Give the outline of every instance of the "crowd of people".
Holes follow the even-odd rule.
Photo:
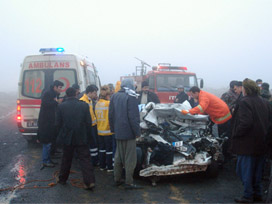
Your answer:
[[[54,167],[55,165],[50,156],[58,151],[56,146],[61,144],[63,148],[63,153],[58,183],[65,184],[68,178],[74,153],[81,167],[85,189],[93,189],[95,185],[94,166],[98,166],[101,171],[114,172],[114,184],[118,186],[123,184],[126,189],[137,189],[142,187],[134,184],[133,175],[137,160],[136,149],[136,138],[140,136],[140,119],[138,105],[151,102],[160,103],[158,96],[149,90],[148,82],[144,81],[140,92],[136,94],[134,81],[128,78],[116,83],[115,87],[111,84],[102,86],[98,97],[98,88],[94,85],[89,85],[84,92],[80,93],[79,86],[75,84],[66,90],[66,96],[62,99],[58,98],[64,83],[55,80],[50,89],[42,94],[42,101],[38,124],[38,140],[43,144],[42,159],[42,167]],[[246,78],[242,81],[231,81],[229,90],[220,98],[195,86],[190,88],[189,95],[185,93],[182,85],[177,86],[178,94],[173,103],[182,103],[186,100],[190,102],[192,108],[188,110],[182,110],[181,114],[209,114],[210,124],[217,124],[219,135],[229,138],[222,150],[227,160],[235,156],[237,160],[236,171],[244,186],[244,192],[242,197],[234,200],[239,203],[262,202],[262,193],[261,182],[264,165],[269,158],[271,143],[271,119],[272,115],[271,102],[271,96],[268,83],[264,83],[260,80],[255,81]],[[123,171],[125,171],[125,179],[123,179]]]

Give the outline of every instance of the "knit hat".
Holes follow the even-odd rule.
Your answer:
[[[243,82],[243,84],[242,82],[245,91],[247,95],[256,95],[260,94],[260,89],[256,83],[256,82],[250,79],[246,78]]]
[[[143,81],[141,85],[142,85],[142,88],[146,86],[150,86],[149,85],[147,81]]]
[[[261,87],[263,88],[261,89],[268,90],[269,90],[269,84],[265,82],[263,83],[262,83]]]

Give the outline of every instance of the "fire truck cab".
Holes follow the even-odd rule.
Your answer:
[[[21,71],[18,86],[17,115],[17,123],[19,130],[22,134],[29,142],[36,141],[38,126],[38,119],[41,103],[41,99],[42,93],[50,87],[54,80],[58,80],[63,82],[64,86],[60,97],[64,97],[66,89],[77,83],[80,87],[80,92],[85,91],[86,87],[91,84],[95,84],[100,90],[100,81],[97,70],[93,63],[89,61],[87,57],[80,56],[75,54],[65,54],[63,48],[40,48],[41,55],[34,55],[26,56],[21,66]]]
[[[150,71],[144,76],[144,80],[147,80],[149,84],[149,88],[152,92],[156,93],[159,98],[161,103],[173,103],[178,93],[177,87],[180,85],[184,86],[185,92],[188,92],[191,87],[195,86],[199,86],[198,84],[198,80],[195,73],[189,72],[188,73],[187,67],[170,66],[172,65],[168,63],[162,63],[157,66],[153,66],[151,71]],[[203,79],[200,79],[200,88],[203,88]]]

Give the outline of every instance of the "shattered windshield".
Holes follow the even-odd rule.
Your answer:
[[[195,86],[197,86],[197,80],[195,75],[184,75],[178,74],[180,75],[175,74],[171,74],[167,75],[163,74],[164,75],[157,75],[156,79],[157,91],[160,92],[176,92],[177,90],[177,86],[180,85],[184,86],[186,91],[188,91],[190,87]]]

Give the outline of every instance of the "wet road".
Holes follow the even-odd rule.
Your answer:
[[[71,180],[65,186],[57,185],[50,188],[35,188],[38,187],[45,187],[56,180],[44,182],[42,180],[50,179],[54,173],[59,169],[59,164],[54,168],[46,168],[40,171],[41,157],[41,145],[28,145],[22,136],[18,132],[15,121],[15,117],[13,114],[0,120],[0,189],[25,183],[34,180],[39,180],[25,185],[20,188],[13,191],[0,191],[0,203],[83,203],[172,203],[229,203],[233,202],[233,198],[241,195],[242,191],[242,185],[235,174],[233,163],[226,165],[221,171],[219,175],[216,179],[211,179],[207,178],[202,174],[197,174],[167,178],[161,179],[156,187],[152,187],[150,181],[146,179],[136,179],[136,183],[142,185],[145,189],[129,191],[119,188],[113,186],[113,175],[110,173],[102,172],[97,168],[95,169],[96,179],[96,187],[94,191],[87,191],[71,185]],[[71,179],[81,179],[80,169],[77,162],[73,160],[72,170],[78,172],[70,176]],[[54,161],[61,163],[59,159]],[[34,188],[27,188],[37,186]]]

